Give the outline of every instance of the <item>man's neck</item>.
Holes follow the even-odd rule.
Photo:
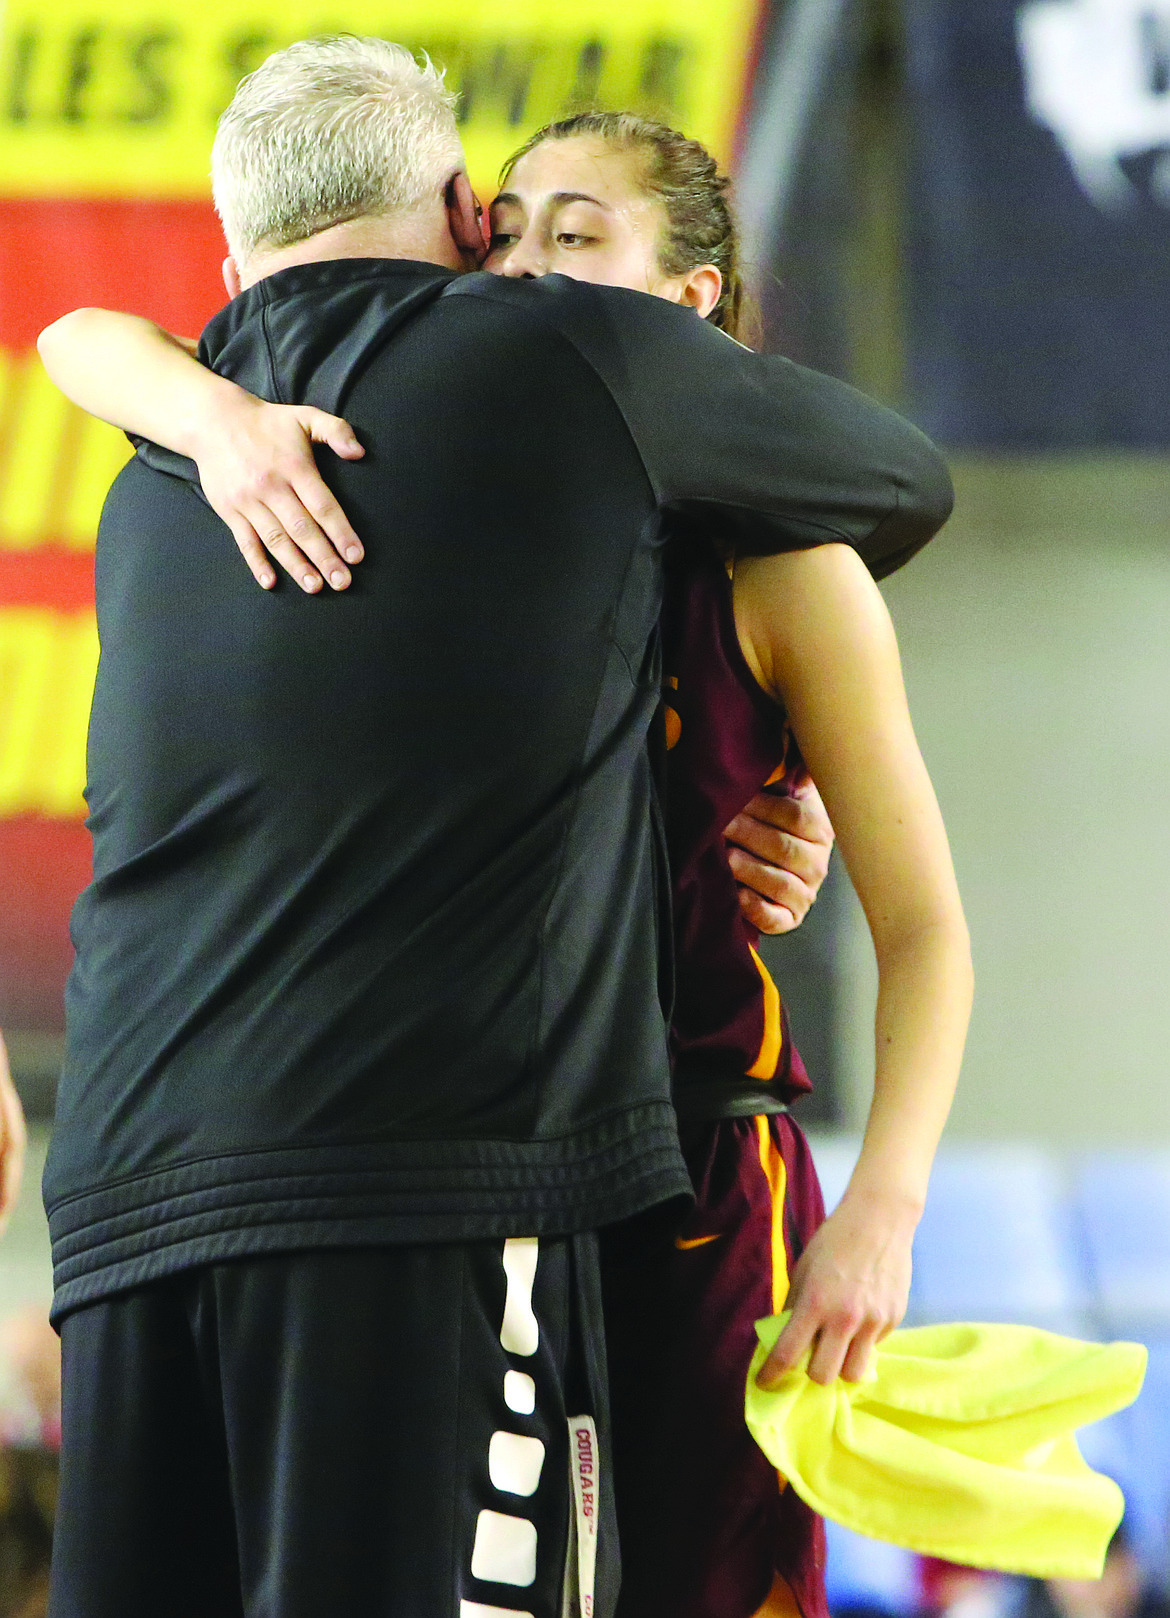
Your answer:
[[[419,210],[409,214],[362,218],[336,225],[292,245],[269,251],[257,250],[240,272],[241,287],[246,288],[269,276],[294,265],[350,258],[375,258],[402,259],[434,264],[444,269],[461,269],[443,211]]]

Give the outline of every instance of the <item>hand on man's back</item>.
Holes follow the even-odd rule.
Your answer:
[[[807,776],[794,794],[763,790],[725,828],[730,867],[739,884],[740,906],[745,919],[765,935],[775,935],[793,931],[805,919],[827,874],[834,838],[833,829],[814,783]]]
[[[306,593],[316,593],[326,581],[334,591],[348,588],[352,575],[346,563],[359,563],[365,550],[335,497],[322,479],[313,454],[313,444],[325,445],[342,459],[359,460],[366,453],[346,421],[312,406],[272,404],[238,388],[228,405],[205,423],[192,453],[209,506],[230,529],[255,580],[268,590],[278,581],[271,557]]]

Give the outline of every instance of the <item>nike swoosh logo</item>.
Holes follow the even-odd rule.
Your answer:
[[[690,1239],[675,1238],[675,1247],[681,1251],[696,1248],[720,1239],[721,1232]]]

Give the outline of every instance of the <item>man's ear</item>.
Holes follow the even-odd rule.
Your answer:
[[[448,182],[445,192],[445,203],[451,237],[460,254],[473,267],[478,267],[485,257],[489,238],[485,217],[473,191],[466,171],[461,170]]]
[[[229,297],[234,299],[242,291],[242,284],[237,264],[233,256],[229,255],[223,262],[222,267],[223,280]]]

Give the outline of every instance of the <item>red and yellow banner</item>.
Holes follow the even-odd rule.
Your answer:
[[[122,435],[70,406],[49,383],[34,349],[36,333],[68,308],[96,303],[153,314],[176,329],[197,331],[222,300],[218,225],[207,203],[121,200],[0,198],[0,1025],[35,1030],[55,1030],[61,1023],[61,995],[70,960],[67,920],[73,898],[88,879],[89,843],[82,821],[85,729],[98,648],[93,609],[93,544],[102,501],[130,446]]]
[[[706,0],[698,7],[671,0],[344,0],[246,4],[223,0],[183,8],[174,0],[57,0],[52,7],[10,0],[0,17],[0,1025],[47,1030],[61,1026],[61,992],[69,961],[67,910],[88,873],[88,840],[82,824],[85,726],[98,652],[92,604],[92,544],[105,491],[130,449],[121,435],[73,410],[49,384],[34,351],[38,330],[71,307],[92,303],[147,314],[179,332],[195,335],[223,300],[219,269],[223,247],[209,198],[208,157],[216,119],[240,78],[272,51],[297,38],[340,29],[394,39],[430,53],[461,95],[461,126],[473,180],[488,195],[501,163],[533,128],[580,106],[628,107],[660,117],[730,156],[753,46],[758,0]]]

